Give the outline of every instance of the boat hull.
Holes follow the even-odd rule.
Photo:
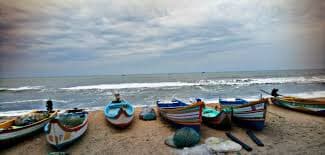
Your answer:
[[[17,128],[9,130],[4,130],[0,131],[0,143],[3,144],[10,143],[18,139],[32,134],[36,132],[41,130],[49,121],[57,115],[57,111],[53,112],[55,113],[51,113],[49,117],[38,122],[26,126],[20,127],[22,128]]]
[[[132,122],[134,118],[134,115],[128,116],[123,109],[120,109],[120,112],[116,118],[112,118],[106,117],[107,122],[112,125],[120,128],[125,128],[129,126]]]
[[[238,124],[238,125],[243,127],[252,129],[257,130],[263,130],[265,126],[265,119],[243,119],[234,117],[233,120],[234,123]]]
[[[204,117],[204,116],[202,117],[203,123],[211,127],[218,129],[228,130],[231,129],[231,113],[226,112],[222,111],[218,116],[214,117],[210,118],[212,117]]]
[[[232,107],[232,120],[238,125],[243,127],[248,128],[255,130],[260,130],[264,129],[265,125],[265,121],[267,109],[267,103],[266,105],[267,100],[264,99],[260,99],[262,100],[251,102],[238,106]]]
[[[321,101],[310,99],[303,99],[287,97],[282,98],[278,97],[276,98],[274,98],[273,103],[278,106],[293,110],[306,113],[312,114],[314,115],[325,116],[325,101]]]
[[[243,99],[237,98],[236,98],[233,100],[228,100],[219,98],[219,103],[223,105],[240,105],[248,103],[249,102]]]
[[[45,130],[47,142],[53,146],[59,149],[61,149],[72,143],[81,137],[86,131],[88,127],[88,115],[89,114],[85,113],[85,119],[82,124],[74,127],[66,127],[60,123],[60,121],[56,119],[52,120],[45,126],[44,130]]]
[[[13,139],[19,138],[29,134],[32,133],[36,132],[42,129],[49,121],[45,121],[41,123],[25,129],[14,131],[16,132],[1,133],[0,136],[0,141],[7,141]]]
[[[177,128],[188,127],[192,128],[199,132],[202,120],[202,113],[203,103],[199,102],[195,103],[191,105],[183,106],[178,106],[174,104],[176,103],[162,103],[159,101],[157,101],[158,112],[162,118],[163,118],[169,122],[174,126]],[[166,106],[166,104],[175,105],[175,109],[171,106]]]
[[[134,118],[134,107],[128,102],[123,100],[121,103],[114,103],[110,102],[105,108],[104,111],[105,117],[108,123],[116,127],[121,128],[125,128],[129,126],[132,122]]]

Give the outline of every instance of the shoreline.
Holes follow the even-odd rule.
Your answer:
[[[9,117],[13,117],[21,115],[26,114],[34,110],[38,110],[37,109],[34,109],[30,110],[17,110],[2,112],[0,112],[0,121],[1,123],[1,118]],[[84,109],[89,112],[100,111],[104,109],[105,105],[101,106],[91,107],[80,108],[83,109]],[[203,99],[206,105],[212,105],[216,103],[219,103],[219,98],[215,98],[213,99]],[[132,105],[136,108],[140,108],[147,106],[156,108],[156,104],[147,105],[143,104],[138,104],[140,105]],[[303,98],[314,99],[324,99],[325,101],[325,97],[319,95],[317,96],[313,96],[305,97]],[[258,100],[260,98],[245,98],[245,100],[250,101]],[[59,109],[53,108],[56,110],[64,111],[65,110],[71,109],[73,108]],[[325,94],[325,91],[318,91],[316,92],[320,92]],[[292,96],[290,93],[288,96]],[[265,97],[269,97],[267,96],[262,96]],[[229,99],[227,98],[222,98],[225,99]],[[47,110],[45,109],[40,109],[43,110]],[[232,99],[231,97],[230,99]]]
[[[131,125],[125,129],[119,129],[108,124],[102,111],[93,111],[89,112],[89,126],[87,132],[77,141],[61,151],[64,151],[71,154],[176,154],[182,151],[178,149],[171,148],[164,144],[164,139],[174,133],[175,129],[168,123],[162,120],[159,115],[155,121],[144,121],[139,119],[139,115],[141,108],[136,108],[135,117]],[[322,117],[306,114],[278,107],[274,105],[269,105],[267,114],[266,125],[263,131],[255,132],[256,136],[266,145],[263,147],[259,147],[249,139],[245,132],[246,130],[238,127],[234,124],[231,132],[238,138],[253,148],[253,152],[248,152],[242,149],[239,153],[244,154],[320,154],[325,153],[325,147],[323,147],[325,143],[325,119]],[[58,151],[47,143],[43,131],[39,133],[23,139],[19,142],[10,147],[0,150],[0,154],[32,154],[36,155],[41,154],[46,154],[54,151]],[[210,128],[203,124],[201,125],[201,139],[200,144],[203,144],[205,139],[212,136],[228,139],[225,134],[225,131]]]

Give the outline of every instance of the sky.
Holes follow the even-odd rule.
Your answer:
[[[321,0],[184,0],[118,0],[112,1],[104,0],[0,0],[0,77],[88,75],[152,73],[205,72],[260,70],[304,69],[325,68],[325,1]]]

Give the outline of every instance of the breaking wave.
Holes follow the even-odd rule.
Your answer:
[[[15,116],[23,115],[28,113],[32,111],[33,110],[19,110],[15,111],[10,111],[2,112],[0,113],[0,117]]]
[[[45,87],[41,86],[22,86],[24,87],[10,88],[0,88],[0,92],[3,91],[9,91],[18,92],[22,91],[37,90],[41,90]]]
[[[227,85],[231,86],[238,85],[244,85],[265,84],[274,84],[295,83],[301,84],[316,83],[321,83],[321,84],[325,83],[325,79],[324,75],[319,77],[292,77],[280,78],[282,77],[276,78],[256,78],[252,79],[248,78],[238,79],[231,79],[209,80],[200,80],[196,82],[167,82],[145,83],[132,83],[110,84],[88,85],[83,86],[79,86],[63,88],[60,89],[67,90],[86,90],[97,89],[101,90],[110,89],[118,89],[145,88],[151,88],[172,87],[197,86],[222,85]]]
[[[305,98],[315,98],[324,97],[325,95],[325,91],[313,91],[309,92],[305,92],[297,93],[284,94],[288,96],[293,96]],[[0,117],[3,116],[15,116],[25,114],[32,111],[33,110],[16,110],[14,111],[10,111],[0,112]],[[94,111],[101,110],[105,107],[103,106],[98,106],[94,107],[82,107],[88,111]],[[219,99],[217,98],[213,98],[207,99],[201,98],[203,99],[205,103],[209,104],[214,103],[218,103],[219,101]],[[241,98],[251,101],[255,100],[259,98],[259,96],[238,96],[238,98]],[[32,101],[44,101],[47,99],[37,99],[39,100],[34,100],[16,101],[11,102],[9,103],[14,103]],[[143,104],[139,105],[135,105],[135,107],[140,107],[149,106],[153,107],[156,105],[146,105]],[[194,101],[194,98],[189,98],[185,99],[181,99],[183,100],[186,101]],[[63,102],[65,103],[69,101],[59,100],[53,100],[52,101],[59,102]],[[263,94],[263,97],[271,97],[266,95],[264,96]],[[225,99],[234,99],[232,98],[222,98]],[[62,111],[67,109],[61,109]],[[0,103],[3,104],[4,102]]]
[[[287,93],[282,95],[289,96],[304,98],[324,98],[325,94],[325,91],[312,91],[308,92],[292,93]],[[258,95],[254,95],[256,96],[236,96],[236,98],[242,98],[248,101],[252,101],[257,100],[261,97]],[[209,99],[203,99],[205,103],[209,104],[212,103],[219,103],[219,98],[211,98]],[[235,100],[235,98],[223,98],[221,99],[231,100]],[[268,95],[263,94],[263,97],[270,97],[272,96]],[[194,101],[194,98],[189,99],[193,101]]]
[[[290,96],[298,97],[307,98],[321,98],[325,97],[325,91],[313,91],[309,92],[305,92],[297,93],[291,93],[285,94],[283,95]]]
[[[116,89],[135,88],[151,88],[170,87],[176,87],[189,86],[198,85],[200,84],[181,82],[159,82],[157,83],[131,83],[113,84],[103,84],[97,85],[79,86],[66,88],[62,88],[60,89],[69,90],[81,90],[98,89]]]
[[[33,99],[31,100],[20,100],[12,101],[4,102],[0,102],[0,104],[10,104],[21,103],[25,103],[38,102],[42,103],[47,101],[49,99]],[[50,99],[54,102],[64,103],[68,103],[70,101],[62,100],[56,100]]]

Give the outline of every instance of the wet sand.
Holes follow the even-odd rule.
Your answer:
[[[172,134],[176,130],[171,126],[159,118],[153,121],[143,121],[138,118],[140,109],[137,109],[135,118],[131,126],[123,130],[115,128],[107,123],[102,111],[90,112],[89,121],[89,126],[87,131],[83,137],[65,149],[61,150],[72,154],[123,154],[174,154],[178,151],[165,145],[164,142],[165,138]],[[325,154],[325,118],[297,112],[272,105],[268,107],[266,126],[264,130],[259,132],[255,132],[257,136],[266,145],[263,147],[259,147],[254,143],[250,139],[246,134],[245,130],[234,125],[231,131],[235,136],[253,148],[252,153],[241,149],[240,154]],[[59,151],[47,144],[44,133],[39,133],[21,141],[10,147],[0,150],[0,154],[17,155],[29,154],[31,155],[46,154],[53,151]],[[227,138],[224,131],[213,129],[202,124],[201,131],[201,143],[210,136]]]

